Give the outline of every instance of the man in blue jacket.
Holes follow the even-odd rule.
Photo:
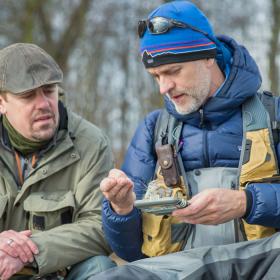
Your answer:
[[[114,169],[102,182],[100,187],[106,198],[103,204],[103,225],[106,237],[115,253],[125,260],[132,261],[149,256],[156,256],[175,251],[210,245],[222,245],[249,239],[255,239],[272,235],[279,226],[279,184],[269,179],[278,174],[277,158],[279,158],[278,142],[273,144],[270,123],[262,123],[254,122],[254,114],[250,108],[260,106],[257,96],[261,83],[261,77],[256,63],[245,48],[227,36],[215,36],[211,26],[204,14],[194,5],[187,1],[175,1],[162,5],[153,11],[146,20],[139,22],[138,29],[142,59],[145,67],[158,83],[160,92],[164,99],[167,113],[183,124],[176,152],[181,156],[183,168],[187,179],[191,196],[188,207],[174,211],[171,216],[185,225],[183,237],[185,243],[178,249],[147,253],[149,249],[149,241],[156,237],[167,217],[163,217],[158,224],[152,223],[153,231],[145,225],[146,219],[138,209],[134,207],[134,200],[143,198],[149,182],[153,180],[157,167],[157,156],[155,152],[155,126],[161,111],[151,112],[138,127],[129,147],[121,170]],[[260,112],[265,112],[264,107],[258,107]],[[171,239],[179,239],[172,234]],[[171,235],[174,227],[171,222]],[[245,221],[239,222],[242,217]]]

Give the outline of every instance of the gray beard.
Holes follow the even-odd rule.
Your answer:
[[[201,73],[201,78],[197,87],[194,87],[185,91],[185,94],[191,97],[192,99],[189,103],[185,105],[185,108],[182,108],[182,106],[178,106],[175,102],[172,101],[174,105],[176,110],[178,113],[183,115],[192,113],[198,111],[201,106],[207,101],[210,91],[211,80],[210,76],[205,73]]]

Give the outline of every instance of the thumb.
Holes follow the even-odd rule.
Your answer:
[[[32,235],[32,231],[30,230],[23,230],[25,231],[20,231],[20,234],[22,234],[28,237],[30,237]]]

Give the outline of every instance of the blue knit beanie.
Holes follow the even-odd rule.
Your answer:
[[[149,14],[148,19],[151,19],[155,17],[163,17],[185,23],[192,26],[208,35],[208,36],[197,31],[187,28],[172,27],[168,32],[161,34],[151,34],[147,29],[140,41],[140,49],[142,57],[142,60],[146,68],[154,67],[165,64],[190,61],[206,58],[214,58],[217,53],[217,39],[216,39],[211,26],[205,15],[193,4],[187,1],[173,1],[162,5]]]

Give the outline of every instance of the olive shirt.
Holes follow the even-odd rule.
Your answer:
[[[99,188],[100,181],[105,177],[113,166],[112,154],[106,136],[95,126],[68,110],[68,129],[60,129],[57,135],[55,146],[51,148],[42,156],[26,178],[22,186],[19,186],[17,175],[17,168],[14,155],[3,143],[3,138],[0,134],[2,141],[0,148],[0,231],[12,229],[16,231],[31,229],[33,233],[31,238],[38,246],[40,253],[35,256],[40,276],[79,262],[91,256],[98,255],[107,255],[110,251],[104,239],[101,224],[101,203],[103,198]]]

